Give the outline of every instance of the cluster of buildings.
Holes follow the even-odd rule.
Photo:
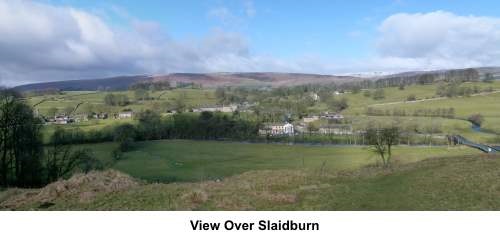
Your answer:
[[[72,123],[76,123],[89,120],[89,118],[100,120],[108,119],[111,116],[107,113],[103,112],[99,113],[92,113],[88,115],[84,114],[76,115],[72,116],[66,115],[57,115],[52,118],[45,119],[46,123],[50,123],[63,125]],[[128,119],[133,117],[133,111],[124,111],[114,115],[112,116],[116,119]]]
[[[264,128],[259,129],[259,135],[266,136],[293,136],[295,133],[294,126],[287,122],[283,124],[279,123],[270,123],[264,124]]]
[[[341,114],[337,113],[332,113],[326,112],[320,115],[314,115],[306,117],[304,117],[301,122],[307,124],[313,122],[321,120],[319,119],[324,119],[326,120],[339,122],[343,120],[344,118],[345,117]]]
[[[314,131],[309,130],[301,124],[298,124],[296,127],[292,124],[287,122],[285,123],[266,123],[259,131],[259,135],[264,136],[292,136],[298,134],[312,133],[316,134],[325,135],[349,135],[353,134],[352,125],[346,124],[328,124],[320,125],[318,129]]]
[[[259,134],[263,136],[291,136],[296,134],[305,133],[312,133],[324,135],[349,135],[353,134],[352,125],[348,124],[341,124],[342,120],[344,120],[344,115],[337,113],[329,113],[327,112],[320,115],[316,115],[305,117],[298,123],[294,126],[293,124],[287,122],[283,123],[267,123],[259,130]],[[316,122],[323,120],[327,120],[327,124],[320,124],[315,130],[311,130],[309,126]]]

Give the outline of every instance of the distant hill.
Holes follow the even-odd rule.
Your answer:
[[[23,91],[50,89],[57,89],[65,91],[82,91],[84,90],[91,91],[99,89],[120,90],[126,90],[132,84],[140,82],[151,81],[160,82],[167,81],[174,85],[181,83],[193,83],[200,84],[204,87],[233,86],[270,86],[274,87],[281,86],[291,86],[312,83],[319,84],[338,83],[342,83],[361,80],[361,78],[348,76],[339,76],[311,74],[281,73],[271,73],[258,72],[254,73],[210,73],[206,74],[190,73],[175,73],[167,75],[149,76],[124,76],[109,78],[60,81],[39,83],[23,85],[15,87],[16,90]]]
[[[146,76],[148,75],[128,76],[122,76],[109,78],[73,80],[50,82],[38,83],[23,85],[14,88],[20,91],[24,91],[50,89],[57,89],[65,91],[91,91],[100,89],[119,90],[127,90],[131,84],[150,81],[157,82],[167,81],[174,85],[184,83],[191,83],[200,84],[204,87],[235,86],[267,86],[271,87],[292,86],[307,84],[321,84],[342,83],[366,80],[375,80],[387,78],[410,77],[417,78],[421,75],[430,73],[435,74],[441,74],[451,70],[434,70],[432,71],[418,71],[376,76],[343,76],[314,74],[292,73],[259,72],[237,73],[175,73],[166,75]],[[500,77],[500,67],[483,67],[481,68],[475,68],[481,76],[490,73],[497,78]]]
[[[232,86],[269,86],[273,87],[286,86],[293,86],[311,83],[312,84],[342,83],[361,80],[361,78],[349,76],[342,76],[295,73],[281,73],[259,72],[254,72],[250,73],[215,73],[203,74],[181,73],[177,73],[161,76],[154,76],[152,81],[168,81],[172,83],[195,83],[200,84],[205,87]]]
[[[380,75],[373,78],[374,79],[386,78],[395,77],[412,77],[419,76],[425,74],[443,74],[450,71],[455,71],[466,70],[464,69],[439,69],[441,70],[420,71],[403,72],[399,73],[384,75]],[[495,77],[500,77],[500,67],[481,67],[477,68],[471,68],[477,70],[480,76],[483,77],[486,73],[490,73],[491,74]]]
[[[146,81],[150,79],[150,77],[141,75],[139,76],[122,76],[109,78],[95,79],[69,80],[63,81],[49,82],[37,83],[22,85],[14,87],[15,90],[22,91],[27,91],[49,89],[57,89],[65,91],[92,91],[100,89],[121,90],[127,90],[129,85],[142,81]]]

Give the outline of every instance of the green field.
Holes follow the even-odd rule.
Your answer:
[[[437,98],[436,93],[439,84],[430,84],[428,85],[414,85],[406,86],[404,90],[401,90],[397,87],[392,87],[384,88],[385,98],[379,100],[375,100],[370,97],[365,97],[362,91],[356,94],[348,93],[340,96],[347,98],[351,108],[348,108],[347,113],[354,114],[360,114],[364,113],[366,107],[370,105],[397,102],[404,102],[410,94],[414,94],[418,100],[434,98]],[[495,90],[500,90],[500,81],[496,81],[492,83],[464,83],[460,86],[468,87],[477,86],[483,89],[487,87],[491,87]],[[454,105],[454,101],[460,98],[451,98],[451,106],[446,106],[447,108],[452,107],[456,108],[461,106]],[[438,106],[431,105],[433,106],[426,105],[431,102],[420,102],[428,108],[431,107],[433,108]],[[475,98],[474,96],[469,98]],[[461,114],[458,111],[457,114]],[[479,108],[483,107],[478,106]]]
[[[500,92],[487,93],[483,93],[468,97],[440,98],[435,95],[438,84],[430,85],[415,85],[407,86],[403,91],[396,87],[384,88],[385,98],[380,100],[374,100],[370,97],[363,96],[363,92],[355,94],[351,93],[347,93],[340,96],[347,98],[350,107],[344,111],[344,114],[350,116],[354,121],[354,125],[362,126],[369,122],[387,123],[395,119],[402,122],[404,129],[405,123],[417,123],[423,127],[432,123],[437,124],[442,131],[441,136],[450,133],[459,134],[478,142],[491,142],[495,136],[490,133],[471,131],[471,125],[466,119],[471,115],[476,114],[480,114],[484,116],[485,120],[482,128],[489,132],[493,132],[500,133]],[[411,114],[414,110],[420,109],[455,108],[455,119],[450,119],[434,117],[415,117],[411,116],[401,117],[387,117],[383,116],[371,117],[366,117],[365,112],[368,107],[385,110],[401,109]],[[483,89],[487,87],[491,87],[496,91],[500,90],[500,81],[496,81],[492,83],[463,83],[462,86],[478,86]],[[415,94],[419,101],[413,102],[407,102],[406,99],[409,94]]]
[[[104,105],[104,97],[108,94],[124,94],[128,96],[130,100],[134,100],[134,91],[71,91],[63,92],[59,95],[49,95],[30,97],[26,101],[31,105],[40,104],[36,106],[40,113],[45,114],[51,108],[58,108],[61,112],[64,108],[69,107],[75,108],[80,103],[89,104],[93,105],[96,112],[102,111],[105,112],[118,112],[125,108],[129,108],[135,111],[139,111],[143,109],[150,108],[156,103],[162,105],[177,99],[182,95],[185,100],[186,105],[195,107],[201,105],[215,104],[214,90],[206,89],[175,89],[173,90],[149,92],[150,96],[153,100],[149,101],[134,102],[130,105],[123,107],[110,107]],[[75,112],[78,113],[82,110],[80,109]]]
[[[253,144],[203,141],[164,140],[166,141],[153,141],[137,143],[133,151],[125,153],[123,159],[117,162],[113,168],[129,174],[135,177],[154,182],[188,181],[215,180],[253,170],[300,169],[321,169],[328,171],[351,170],[369,164],[375,164],[379,158],[368,147],[346,146],[314,146],[270,144]],[[418,161],[429,157],[450,156],[479,153],[473,149],[462,147],[449,148],[445,147],[402,147],[394,149],[394,161],[405,163]],[[100,160],[111,161],[111,151],[116,144],[111,142],[102,144],[84,145],[80,147],[87,147],[92,149]]]

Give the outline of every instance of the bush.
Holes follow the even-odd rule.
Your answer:
[[[104,101],[106,105],[115,106],[125,106],[129,104],[130,102],[128,96],[123,94],[108,94],[104,97]]]
[[[125,152],[129,151],[132,147],[136,136],[136,132],[135,127],[131,124],[124,124],[116,127],[114,131],[114,141],[119,142],[119,147],[120,151]]]
[[[93,170],[102,170],[104,169],[104,165],[102,161],[96,158],[93,152],[89,149],[81,149],[83,150],[78,150],[73,153],[74,158],[78,160],[80,170],[85,173],[87,173]]]
[[[116,148],[114,149],[113,150],[111,154],[113,159],[113,160],[117,161],[121,159],[123,156],[123,152],[119,149],[121,148]]]
[[[484,117],[480,114],[474,114],[468,117],[468,121],[469,121],[473,124],[479,126],[481,126],[484,121]]]

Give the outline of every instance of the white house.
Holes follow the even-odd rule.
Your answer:
[[[127,111],[123,112],[120,112],[118,116],[120,118],[118,119],[123,119],[132,118],[133,114],[133,112],[131,111]]]
[[[288,123],[282,124],[266,124],[264,128],[259,130],[259,134],[264,135],[278,136],[281,135],[294,135],[295,132],[294,127],[293,125],[287,122]]]
[[[54,122],[57,124],[66,124],[74,122],[75,121],[71,118],[67,116],[57,116],[54,118]]]
[[[287,123],[283,126],[284,134],[287,135],[293,135],[294,133],[294,126],[292,124],[288,123]]]
[[[311,93],[310,96],[314,101],[319,101],[320,100],[320,96],[316,93]]]

